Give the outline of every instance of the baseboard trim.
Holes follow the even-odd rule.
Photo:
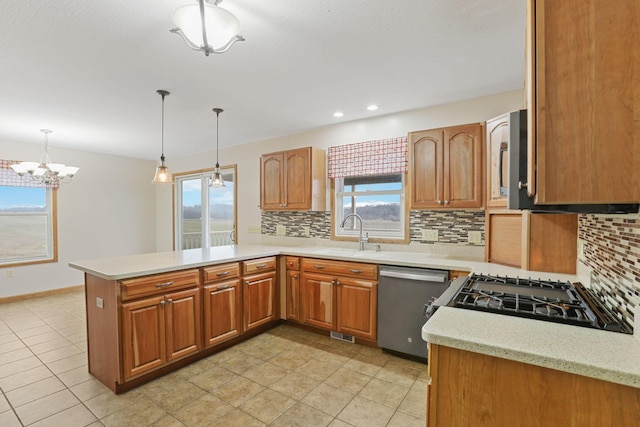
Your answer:
[[[84,289],[84,285],[73,286],[64,288],[60,288],[42,291],[32,293],[0,298],[0,304],[21,301],[36,298],[61,294],[78,291]]]

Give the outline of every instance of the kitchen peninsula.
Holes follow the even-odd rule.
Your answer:
[[[168,288],[177,284],[176,294],[203,287],[201,281],[212,282],[227,297],[232,297],[233,280],[246,280],[242,266],[236,274],[232,267],[248,265],[264,268],[265,273],[258,273],[260,284],[267,277],[275,278],[276,288],[267,286],[255,294],[268,301],[272,310],[260,311],[266,320],[247,334],[246,330],[221,344],[228,346],[276,325],[284,317],[281,313],[282,300],[286,299],[284,281],[284,256],[315,258],[375,264],[386,264],[526,277],[537,273],[474,260],[412,252],[379,252],[327,247],[288,247],[253,245],[238,245],[213,248],[147,254],[73,262],[70,266],[85,272],[89,362],[90,372],[117,393],[128,389],[214,352],[223,347],[195,348],[192,353],[176,356],[176,362],[162,364],[140,374],[125,371],[123,331],[126,327],[123,312],[131,286],[139,283]],[[423,338],[442,355],[448,350],[462,351],[462,361],[473,363],[469,355],[487,357],[574,378],[594,380],[602,384],[624,387],[624,399],[633,405],[626,409],[640,411],[640,340],[632,335],[452,308],[441,307],[423,328]],[[198,301],[204,290],[192,297],[183,295],[181,299],[167,297],[169,291],[165,288],[156,302],[168,306],[182,300],[184,306],[194,308],[182,310],[182,317],[199,316]],[[172,320],[158,315],[157,310],[143,310],[144,315],[159,321],[153,325],[169,324]],[[431,353],[430,369],[444,366],[441,358]],[[223,278],[224,282],[212,281],[206,275],[193,273],[202,270]],[[173,274],[170,281],[146,281],[141,279]],[[577,277],[573,275],[552,274],[555,279],[576,281]],[[186,334],[201,344],[195,333],[178,330],[179,340]],[[513,379],[514,387],[527,383],[530,379],[525,380]],[[259,306],[259,300],[252,306],[243,305],[245,312]],[[187,339],[181,347],[191,348]],[[554,384],[546,383],[545,387],[554,388]],[[607,397],[607,404],[616,405]],[[246,273],[254,277],[255,271]]]

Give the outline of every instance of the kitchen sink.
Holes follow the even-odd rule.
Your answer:
[[[378,252],[371,250],[360,251],[356,249],[332,248],[325,248],[321,249],[315,250],[313,252],[314,255],[328,255],[349,257],[358,258],[379,258],[387,256],[387,253],[383,252]]]

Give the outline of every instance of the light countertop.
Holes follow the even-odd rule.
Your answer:
[[[631,335],[489,313],[441,306],[422,328],[422,338],[429,342],[568,372],[640,388],[640,338]],[[72,267],[107,280],[116,280],[165,272],[276,255],[289,255],[449,270],[460,270],[486,274],[577,281],[579,277],[572,275],[528,271],[480,261],[476,259],[426,253],[385,251],[379,252],[318,246],[308,247],[270,245],[235,245],[202,249],[154,253],[79,261],[68,264]]]

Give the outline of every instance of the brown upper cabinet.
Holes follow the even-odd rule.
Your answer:
[[[266,154],[261,156],[261,210],[325,210],[326,186],[326,156],[325,151],[317,148],[308,147],[304,148]]]
[[[640,22],[640,2],[636,0],[619,0],[614,3],[594,0],[565,0],[561,1],[529,0],[527,31],[527,75],[529,176],[528,190],[538,204],[637,203],[640,199]]]
[[[489,209],[494,208],[507,208],[508,185],[509,147],[509,115],[505,114],[487,121],[485,129],[486,133],[485,139],[487,148],[486,153],[487,157],[486,161],[487,171],[486,207]]]
[[[411,209],[444,209],[479,208],[483,207],[482,190],[482,127],[480,123],[413,132],[409,133],[409,140],[411,148],[411,168],[412,186]]]

